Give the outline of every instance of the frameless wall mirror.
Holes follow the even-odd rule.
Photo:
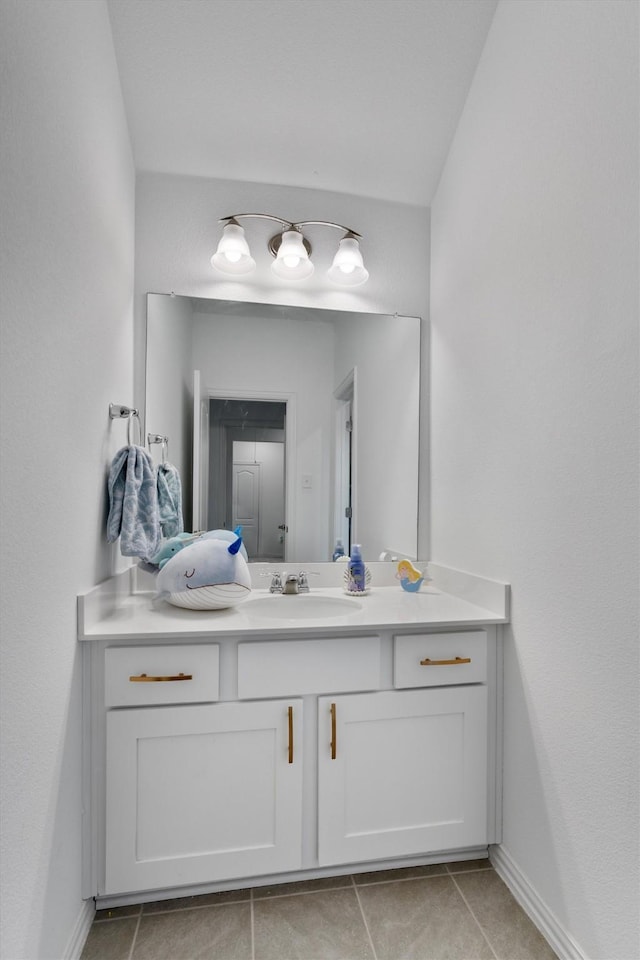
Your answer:
[[[148,294],[147,303],[146,390],[145,432],[169,437],[168,458],[181,471],[186,530],[241,527],[250,559],[297,562],[330,561],[338,536],[348,553],[350,543],[361,542],[365,559],[376,560],[385,549],[411,558],[417,555],[420,352],[420,318]]]

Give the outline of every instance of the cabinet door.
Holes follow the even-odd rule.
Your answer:
[[[319,705],[319,859],[321,865],[377,859],[485,845],[487,841],[487,688],[479,685],[403,692],[389,692],[321,698]]]
[[[108,894],[162,888],[301,868],[302,759],[297,746],[302,743],[302,701],[289,700],[120,710],[107,713],[106,827],[105,882],[102,893]]]

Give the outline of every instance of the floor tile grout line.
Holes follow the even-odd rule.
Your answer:
[[[235,905],[249,902],[250,897],[245,897],[244,899],[224,901],[225,902],[202,904],[199,905],[195,904],[171,909],[171,908],[155,910],[147,913],[143,913],[145,917],[164,916],[168,914],[184,912],[194,910],[202,910],[214,908],[219,908],[231,905]],[[106,921],[97,921],[100,922],[108,922]],[[122,919],[120,918],[112,918],[115,919]]]
[[[351,885],[346,883],[343,885],[323,888],[319,888],[308,890],[304,890],[298,891],[290,890],[285,893],[273,894],[266,896],[255,896],[255,900],[269,900],[292,896],[298,897],[312,894],[329,892],[334,890],[349,889]]]
[[[107,924],[120,922],[136,918],[139,914],[132,913],[125,915],[116,917],[106,918],[96,918],[93,920],[92,925],[97,924]]]
[[[460,870],[453,874],[445,868],[442,873],[416,874],[411,876],[407,876],[392,878],[387,877],[380,880],[374,880],[358,883],[354,876],[354,881],[357,887],[365,887],[387,883],[398,883],[416,880],[428,879],[445,876],[460,875],[482,872],[489,872],[490,867],[473,869]]]
[[[353,874],[351,878],[356,898],[360,911],[373,956],[373,960],[378,960],[376,951],[373,940],[360,898],[358,890],[358,886],[355,881]]]
[[[387,878],[382,880],[372,881],[366,883],[354,884],[359,888],[365,888],[371,886],[378,886],[384,884],[393,884],[421,880],[433,879],[450,875],[445,872],[439,874],[417,875],[391,879]]]
[[[250,909],[250,924],[251,946],[251,960],[255,960],[255,938],[254,905],[254,893],[253,889],[250,889],[250,895],[249,899]]]
[[[451,878],[453,881],[456,889],[462,898],[473,919],[477,925],[484,939],[492,953],[495,960],[499,960],[498,956],[487,934],[459,885],[456,881],[455,876],[452,874]]]
[[[132,960],[133,954],[135,947],[136,943],[143,912],[141,903],[139,912],[135,929],[133,935],[131,946],[129,951],[128,960]]]
[[[319,893],[324,893],[336,890],[348,889],[353,885],[360,888],[385,884],[392,884],[418,880],[428,879],[445,876],[450,876],[446,871],[441,874],[425,875],[426,876],[419,875],[407,877],[401,877],[393,879],[389,878],[377,881],[373,881],[358,884],[353,877],[351,885],[346,883],[344,885],[298,891],[290,890],[285,893],[273,894],[263,897],[259,896],[255,896],[255,900],[269,900],[292,896],[302,896]],[[183,909],[193,909],[192,907],[188,907]],[[464,871],[468,873],[477,871]]]

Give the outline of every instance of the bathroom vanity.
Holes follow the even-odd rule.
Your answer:
[[[501,625],[508,619],[508,587],[430,564],[431,584],[415,595],[402,592],[388,564],[374,564],[371,594],[355,600],[341,592],[336,564],[316,564],[311,592],[304,596],[273,596],[265,588],[265,564],[252,571],[256,587],[248,601],[233,609],[209,612],[184,610],[155,601],[135,568],[79,598],[79,634],[84,653],[85,711],[85,894],[105,906],[334,874],[486,855],[488,845],[500,840]]]

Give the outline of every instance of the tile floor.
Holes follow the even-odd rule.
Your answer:
[[[116,908],[97,912],[81,960],[486,960],[556,960],[556,956],[486,860],[480,860],[321,879]]]

